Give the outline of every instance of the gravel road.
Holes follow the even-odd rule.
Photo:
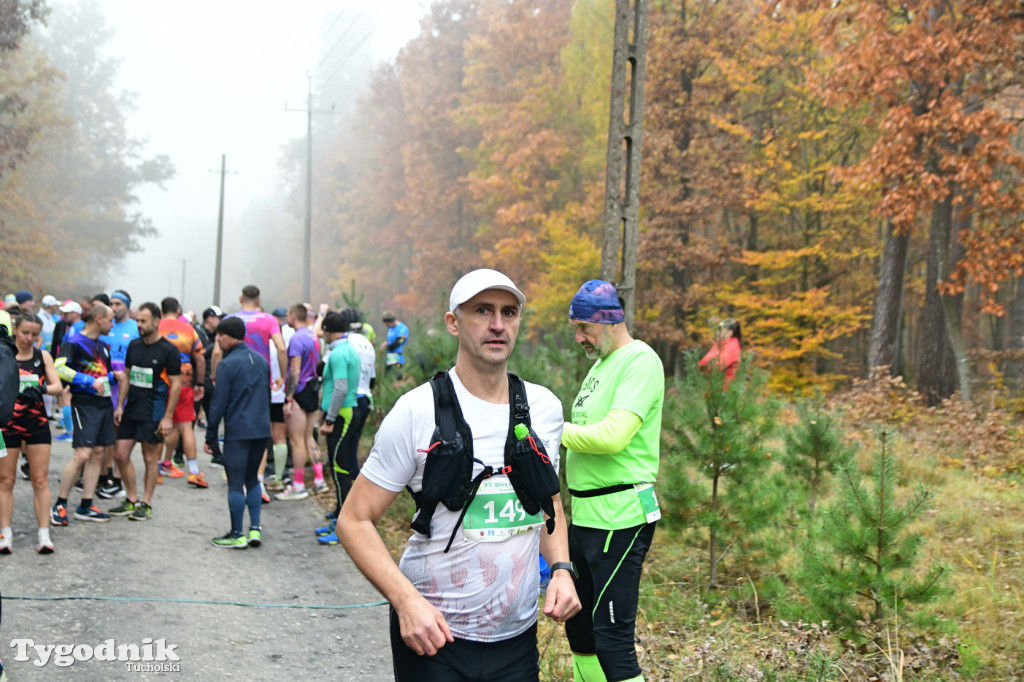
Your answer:
[[[116,517],[106,524],[73,519],[80,494],[73,491],[69,504],[70,526],[51,529],[56,554],[38,556],[31,486],[19,477],[14,490],[13,555],[0,556],[0,589],[3,595],[0,654],[11,682],[72,678],[76,680],[153,680],[157,679],[240,680],[281,679],[384,680],[392,678],[385,607],[380,596],[353,566],[342,548],[317,545],[312,530],[325,522],[316,500],[275,502],[263,508],[263,547],[241,551],[216,548],[209,541],[230,529],[223,470],[208,466],[210,456],[200,453],[200,465],[211,485],[206,491],[192,488],[182,479],[165,478],[153,498],[154,517],[143,523]],[[157,662],[136,662],[131,670],[126,662],[91,659],[60,668],[53,655],[44,666],[31,644],[20,645],[29,660],[19,661],[17,640],[32,640],[34,645],[87,645],[91,650],[112,638],[115,645],[144,645],[161,640],[181,660],[165,662],[178,669],[164,672],[137,669]],[[54,442],[50,473],[51,489],[55,499],[60,471],[72,455],[69,444]],[[136,446],[133,456],[141,480],[141,453]],[[104,511],[121,501],[96,501]],[[54,600],[22,600],[14,597],[40,597]],[[70,599],[88,596],[105,600]]]

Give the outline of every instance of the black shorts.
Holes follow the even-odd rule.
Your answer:
[[[319,400],[318,396],[319,390],[317,381],[311,380],[301,390],[297,392],[294,397],[295,404],[299,406],[303,411],[309,413],[319,410]]]
[[[72,404],[72,416],[74,427],[72,444],[74,448],[90,447],[99,447],[113,445],[115,441],[115,429],[113,419],[113,406],[108,402],[106,406],[102,407],[92,405]]]
[[[270,406],[270,419],[271,423],[285,423],[285,419],[283,409],[283,403],[276,403],[272,402]]]
[[[407,646],[401,637],[399,621],[395,610],[390,608],[390,634],[395,680],[399,682],[447,682],[451,680],[486,680],[490,682],[536,682],[539,678],[539,655],[537,645],[537,627],[536,623],[522,633],[511,638],[491,643],[484,643],[456,638],[454,642],[446,643],[434,656],[420,656]]]
[[[565,631],[571,650],[580,654],[596,654],[607,679],[628,680],[641,674],[634,644],[634,635],[642,565],[653,538],[656,522],[613,531],[571,525],[569,529],[570,556],[580,573],[575,586],[583,609],[566,623]]]
[[[12,428],[17,424],[13,421],[3,428],[3,439],[7,446],[13,450],[18,450],[22,444],[28,445],[51,444],[52,440],[48,422],[37,422],[33,424],[17,425],[20,428]]]
[[[142,421],[124,417],[117,429],[116,436],[117,440],[129,440],[154,444],[162,442],[162,438],[159,438],[156,434],[159,427],[159,421]]]

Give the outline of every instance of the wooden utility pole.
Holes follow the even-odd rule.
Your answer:
[[[304,111],[307,115],[307,148],[306,179],[306,204],[303,247],[303,301],[311,302],[311,264],[312,246],[311,239],[312,165],[312,121],[313,113],[333,113],[333,104],[330,110],[314,110],[312,106],[312,76],[307,74],[308,85],[307,104],[305,110],[287,109],[289,111]]]
[[[223,241],[224,194],[225,192],[225,177],[228,172],[226,169],[226,155],[222,153],[222,162],[220,171],[212,171],[219,172],[221,176],[216,250],[215,278],[214,285],[213,304],[219,306],[220,302],[222,269]]]
[[[606,159],[607,173],[602,248],[601,277],[616,284],[620,296],[623,300],[627,326],[632,329],[635,313],[636,268],[638,235],[639,189],[649,0],[616,0],[616,8],[608,143]]]

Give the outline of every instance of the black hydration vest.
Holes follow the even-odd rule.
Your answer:
[[[536,514],[542,510],[547,515],[546,528],[549,535],[555,528],[553,496],[559,493],[558,477],[542,442],[532,428],[524,382],[509,371],[510,415],[504,454],[504,466],[496,470],[473,456],[473,438],[471,430],[464,418],[448,372],[439,372],[430,381],[434,399],[435,427],[429,447],[418,451],[427,453],[420,492],[407,487],[414,499],[418,513],[410,527],[430,538],[432,517],[438,503],[443,503],[449,510],[461,512],[444,552],[448,552],[482,481],[497,474],[507,475],[526,514]],[[484,467],[474,478],[474,461]]]

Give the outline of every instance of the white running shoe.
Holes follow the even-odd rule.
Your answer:
[[[309,495],[308,491],[304,488],[298,489],[290,485],[275,496],[277,500],[299,500],[306,499]]]
[[[0,534],[0,554],[7,555],[12,553],[12,546],[11,539],[10,535]]]

